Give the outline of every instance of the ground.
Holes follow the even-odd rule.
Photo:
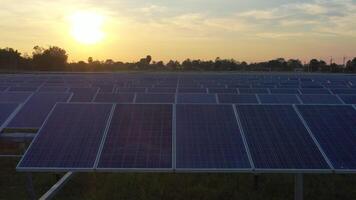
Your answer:
[[[190,199],[222,199],[285,200],[294,199],[294,176],[287,174],[266,174],[258,176],[258,185],[255,184],[253,175],[245,174],[152,174],[94,173],[80,173],[75,175],[55,197],[54,199],[64,199],[68,200],[81,199],[91,200],[98,199],[142,199],[146,200],[167,199],[185,200]],[[304,180],[304,192],[306,200],[331,200],[338,199],[347,200],[356,199],[356,175],[344,175],[324,174],[322,175],[305,175]],[[26,174],[14,171],[19,158],[1,158],[0,167],[0,199],[28,199],[29,197],[26,188]],[[37,197],[45,193],[57,180],[61,174],[45,173],[33,173],[32,176]]]

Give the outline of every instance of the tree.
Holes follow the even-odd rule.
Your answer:
[[[21,55],[18,51],[11,48],[7,48],[1,49],[0,47],[0,68],[11,69],[16,69],[18,68],[20,64],[22,59]]]
[[[346,71],[354,73],[356,73],[356,57],[354,58],[353,59],[348,61],[346,65]]]
[[[51,46],[47,49],[37,46],[34,47],[33,58],[33,62],[35,66],[37,69],[44,70],[57,70],[64,69],[66,66],[68,57],[65,50],[55,46]]]
[[[149,55],[147,55],[146,58],[141,58],[139,62],[137,64],[138,69],[145,70],[143,69],[148,69],[151,61],[152,61],[152,57]]]

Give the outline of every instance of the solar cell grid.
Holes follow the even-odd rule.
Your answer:
[[[10,122],[6,127],[17,128],[38,128],[42,125],[48,114],[53,107],[57,102],[66,102],[72,93],[36,93],[31,96],[29,100],[27,101],[16,115]]]
[[[217,103],[216,98],[217,97],[213,94],[177,94],[177,103],[210,103],[215,104]]]
[[[261,88],[259,88],[249,89],[240,88],[238,89],[240,94],[265,94],[269,93],[267,89]]]
[[[303,88],[305,89],[300,89],[301,93],[304,94],[331,94],[331,92],[327,89],[307,89]]]
[[[335,94],[356,94],[356,89],[345,89],[339,88],[341,89],[331,89],[331,91]]]
[[[324,170],[329,168],[325,160],[310,136],[307,130],[302,123],[292,106],[284,105],[237,105],[236,107],[246,138],[256,170],[266,171],[271,170],[287,170],[291,171],[306,170]]]
[[[191,169],[192,170],[237,170],[250,170],[251,166],[249,162],[245,147],[242,140],[232,106],[230,105],[177,105],[176,122],[176,162],[177,170]]]
[[[0,102],[15,102],[20,103],[25,102],[32,93],[26,92],[0,92]]]
[[[71,93],[72,91],[73,95],[70,100],[70,102],[91,102],[94,98],[98,92],[98,88],[84,87],[85,88],[78,87],[80,88],[71,88],[70,91]]]
[[[218,97],[219,103],[223,103],[240,104],[257,104],[259,103],[257,98],[256,95],[250,94],[239,95],[235,94],[218,94]]]
[[[166,170],[172,169],[172,105],[146,104],[121,104],[116,106],[107,135],[100,157],[97,168],[98,170],[143,169],[153,170],[157,169],[161,170],[168,169]]]
[[[270,89],[271,94],[299,94],[299,93],[298,89],[294,89],[282,88],[278,88],[274,89]]]
[[[14,111],[18,108],[18,103],[0,103],[0,132],[1,132],[3,127],[7,125],[5,124],[4,124],[9,118]]]
[[[299,95],[299,97],[303,103],[304,104],[342,104],[342,103],[336,95]]]
[[[94,102],[109,103],[133,103],[134,98],[135,94],[133,93],[98,93],[95,97]]]
[[[344,103],[349,104],[356,104],[356,95],[338,95],[343,101]]]
[[[326,155],[330,160],[333,166],[336,170],[345,171],[351,170],[356,171],[356,160],[355,156],[356,152],[356,110],[350,106],[336,105],[299,105],[297,107],[306,123],[321,146]]]
[[[296,95],[286,94],[274,94],[270,95],[266,94],[259,94],[258,96],[262,104],[300,104],[300,103]]]
[[[135,103],[174,103],[175,101],[175,94],[170,94],[148,93],[137,93]]]
[[[104,133],[112,106],[111,104],[99,104],[77,103],[59,103],[52,111],[50,115],[19,163],[17,167],[18,170],[43,171],[73,171],[78,170],[80,171],[93,170],[94,164],[99,148],[100,143]]]

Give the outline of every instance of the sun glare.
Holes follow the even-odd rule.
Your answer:
[[[71,34],[75,40],[81,43],[86,44],[95,44],[101,41],[104,37],[104,33],[102,29],[104,18],[103,16],[97,13],[93,12],[76,12],[70,16],[71,28]]]

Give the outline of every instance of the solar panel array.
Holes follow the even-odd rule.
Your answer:
[[[114,73],[112,74],[80,74],[0,75],[0,102],[13,104],[15,108],[11,109],[1,122],[3,127],[19,129],[32,128],[39,128],[38,134],[18,165],[17,170],[32,171],[64,171],[68,170],[85,171],[189,171],[276,172],[356,172],[354,141],[356,117],[355,100],[356,77],[343,75],[267,74],[164,74]]]

